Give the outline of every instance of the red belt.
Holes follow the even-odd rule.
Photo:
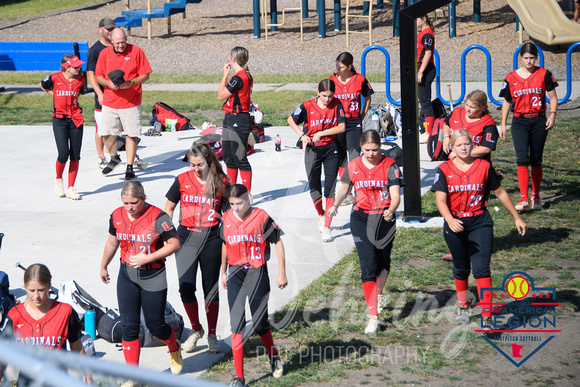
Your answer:
[[[522,113],[515,113],[514,111],[514,117],[521,118],[519,117],[528,118],[535,118],[543,116],[545,116],[545,112],[537,113],[528,113],[530,114]]]
[[[474,216],[480,215],[484,213],[484,210],[477,210],[475,211],[465,212],[461,212],[453,211],[453,216],[461,218],[473,217]]]

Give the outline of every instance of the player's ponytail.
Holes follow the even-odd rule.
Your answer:
[[[364,132],[363,132],[360,139],[360,145],[362,146],[366,144],[370,144],[381,145],[381,140],[380,136],[378,132],[374,130],[368,130]]]
[[[467,95],[466,100],[468,100],[472,102],[476,107],[476,108],[481,109],[481,116],[488,114],[489,114],[489,111],[487,103],[487,97],[486,93],[480,90],[476,90],[471,92],[471,93]]]
[[[200,144],[194,143],[187,153],[187,160],[189,161],[191,157],[200,157],[204,159],[208,166],[209,171],[205,186],[204,193],[207,197],[218,196],[226,196],[226,190],[224,186],[224,182],[228,181],[227,175],[224,172],[222,166],[213,152],[207,143],[202,143]]]
[[[40,284],[44,286],[50,287],[52,278],[51,274],[49,270],[46,265],[40,264],[32,264],[25,270],[24,277],[24,283],[25,287],[32,281],[38,282]]]
[[[420,17],[418,18],[421,19],[425,19],[425,23],[434,33],[434,27],[432,22],[428,15],[429,14],[427,14]]]
[[[70,54],[65,54],[61,60],[61,72],[62,71],[64,72],[66,69],[67,68],[62,66],[62,65],[74,57],[74,55]]]
[[[473,144],[473,140],[471,135],[467,131],[463,129],[459,129],[459,130],[454,131],[452,135],[451,134],[450,142],[451,146],[453,146],[458,138],[462,137],[466,137],[468,140],[469,144]]]
[[[231,55],[237,64],[245,70],[249,78],[251,79],[251,75],[247,63],[249,60],[249,53],[247,49],[238,45],[231,50]]]
[[[132,180],[132,181],[127,182],[123,187],[121,191],[121,196],[131,196],[145,201],[146,197],[143,186],[140,182],[136,180]]]
[[[329,79],[325,79],[321,81],[320,81],[318,85],[318,92],[320,92],[331,91],[334,95],[335,91],[335,85],[333,81]]]
[[[356,71],[353,65],[354,59],[352,54],[348,52],[343,52],[336,57],[336,62],[338,62],[346,66],[350,66],[350,69],[353,74],[357,72]],[[336,73],[334,73],[334,75],[339,75]]]
[[[247,188],[242,184],[234,184],[230,187],[228,195],[229,198],[242,198],[249,201],[249,196]]]

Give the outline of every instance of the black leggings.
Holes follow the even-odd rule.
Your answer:
[[[227,289],[228,301],[230,312],[231,333],[244,333],[246,324],[245,309],[247,297],[252,317],[254,331],[259,335],[267,333],[270,328],[268,318],[268,306],[270,287],[268,272],[266,265],[257,268],[246,268],[243,266],[229,266],[228,270]]]
[[[463,231],[459,233],[453,233],[446,222],[444,224],[444,238],[449,248],[453,258],[453,274],[456,279],[460,280],[464,280],[468,279],[472,267],[474,279],[491,277],[490,267],[490,263],[493,245],[493,221],[488,211],[483,214],[471,217],[459,219],[463,222]]]
[[[140,323],[140,314],[142,309],[146,325],[152,335],[162,340],[166,340],[170,337],[172,329],[164,320],[167,292],[167,283],[165,269],[134,269],[125,264],[121,264],[117,284],[117,295],[124,341],[133,341],[139,339]]]
[[[57,160],[64,165],[70,158],[70,161],[79,161],[83,136],[83,125],[76,127],[71,118],[59,118],[53,117],[53,131],[57,148],[58,154]]]
[[[432,104],[432,93],[431,89],[432,83],[435,78],[436,73],[436,69],[433,63],[429,63],[426,67],[422,78],[422,82],[418,84],[418,96],[421,107],[422,115],[425,117],[432,117],[435,115],[434,110]]]
[[[310,191],[310,195],[313,201],[322,200],[322,186],[321,179],[322,167],[324,164],[324,197],[329,198],[334,197],[334,191],[338,172],[339,158],[337,147],[335,143],[331,143],[323,146],[308,146],[305,153],[305,165]]]
[[[345,168],[350,160],[351,161],[359,156],[361,152],[360,141],[362,134],[362,121],[361,117],[352,117],[346,119],[346,129],[344,133],[337,134],[335,137],[335,142],[337,146],[339,155],[339,166]]]
[[[543,153],[545,144],[548,134],[546,127],[546,116],[541,116],[536,118],[532,118],[514,117],[512,121],[512,125],[511,129],[513,142],[516,154],[518,166],[529,166],[536,167],[542,165]]]
[[[218,232],[218,226],[211,229],[205,229],[199,232],[190,231],[186,228],[180,225],[178,228],[178,234],[181,245],[180,249],[176,254],[176,262],[179,279],[179,292],[183,303],[191,303],[196,301],[195,292],[198,267],[201,268],[202,280],[202,284],[204,296],[206,302],[219,302],[219,287],[218,283],[220,271],[221,259],[221,251],[222,241],[219,237]]]
[[[251,167],[246,155],[248,140],[251,130],[252,119],[250,115],[245,113],[239,114],[226,114],[224,118],[222,134],[222,149],[223,159],[227,168],[243,171],[252,171]]]
[[[370,281],[375,282],[377,276],[387,274],[390,270],[391,257],[391,252],[396,230],[396,221],[386,221],[382,214],[368,214],[361,210],[353,210],[351,213],[350,222],[351,230],[359,258],[361,269],[361,279],[363,283]]]

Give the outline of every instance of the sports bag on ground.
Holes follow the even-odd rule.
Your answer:
[[[107,309],[106,314],[98,321],[97,328],[98,336],[111,343],[122,343],[122,333],[121,318],[118,310],[114,309]]]
[[[169,302],[167,302],[166,305],[164,317],[166,323],[172,327],[175,333],[175,337],[179,340],[184,330],[184,321],[182,316],[176,312]],[[151,347],[164,346],[165,344],[151,334],[145,323],[143,312],[141,309],[141,324],[139,336],[140,339],[141,347]]]
[[[0,314],[1,318],[0,323],[0,331],[4,324],[5,317],[10,309],[15,305],[15,297],[9,293],[9,278],[6,272],[0,271]]]
[[[166,119],[175,120],[175,128],[177,131],[190,129],[191,125],[190,120],[185,116],[166,103],[160,102],[156,102],[152,109],[152,114],[154,118],[158,121],[166,128]]]
[[[445,118],[437,118],[434,122],[432,130],[428,138],[427,143],[427,150],[432,162],[433,161],[447,161],[448,159],[447,153],[443,152],[443,128],[445,124]]]
[[[61,281],[59,285],[58,301],[70,304],[79,316],[82,329],[84,329],[84,313],[91,307],[95,312],[95,322],[97,326],[100,320],[105,314],[105,308],[73,280],[69,281]]]

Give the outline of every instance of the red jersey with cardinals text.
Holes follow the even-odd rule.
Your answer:
[[[222,106],[222,107],[226,114],[249,113],[250,109],[253,80],[252,76],[245,70],[241,70],[233,76],[226,85],[227,90],[232,94]]]
[[[466,118],[465,107],[455,108],[451,114],[445,120],[445,124],[450,127],[450,136],[455,131],[461,129],[468,131],[472,138],[474,147],[483,146],[495,151],[499,133],[495,121],[490,115],[486,114],[474,121],[468,122]]]
[[[78,102],[80,91],[85,82],[85,78],[80,74],[71,81],[67,80],[62,71],[45,77],[41,82],[42,88],[53,91],[53,111],[52,116],[58,118],[62,118],[66,117],[71,119],[77,128],[84,124],[84,119],[82,115],[82,110]]]
[[[432,191],[439,191],[447,193],[447,204],[452,214],[456,217],[468,217],[476,215],[486,209],[489,192],[498,189],[501,185],[502,176],[494,170],[489,161],[482,159],[474,159],[473,163],[469,169],[464,172],[457,168],[451,160],[441,164],[437,171],[432,189]]]
[[[198,231],[216,226],[218,225],[222,207],[223,197],[219,196],[207,197],[204,192],[205,185],[198,180],[194,171],[190,170],[177,176],[173,184],[166,195],[167,199],[174,203],[180,203],[180,223],[183,227],[187,227],[191,231]]]
[[[239,220],[231,209],[225,212],[223,216],[223,224],[221,230],[221,237],[226,245],[227,261],[228,265],[246,265],[256,268],[260,267],[266,264],[270,257],[270,243],[277,243],[283,234],[282,230],[264,210],[257,208],[252,208],[250,214],[243,220]]]
[[[425,55],[425,51],[429,50],[433,51],[433,56],[431,54],[430,63],[434,63],[435,40],[433,30],[429,27],[425,27],[417,36],[417,63],[420,65],[422,62]]]
[[[346,184],[352,184],[356,192],[356,202],[354,206],[355,210],[362,210],[368,213],[376,214],[380,214],[390,207],[391,199],[389,189],[392,186],[399,186],[404,185],[402,173],[394,160],[384,155],[382,155],[377,165],[370,169],[365,166],[360,156],[348,163],[347,170],[342,177],[342,182]]]
[[[12,326],[15,340],[19,344],[29,345],[57,349],[66,349],[66,339],[70,343],[74,343],[82,337],[78,314],[73,309],[71,305],[52,300],[52,304],[45,316],[38,320],[33,318],[26,309],[26,304],[22,303],[10,309],[8,313],[9,322]]]
[[[523,114],[545,114],[545,98],[546,92],[552,91],[559,85],[550,71],[540,67],[536,67],[533,73],[525,79],[519,76],[517,70],[512,71],[507,75],[500,92],[499,96],[504,98],[508,102],[514,102],[514,113]]]
[[[120,207],[113,212],[110,219],[109,233],[117,238],[120,244],[121,250],[121,262],[127,264],[130,262],[129,257],[142,253],[150,254],[158,250],[163,246],[163,242],[171,238],[177,236],[177,232],[168,215],[160,209],[145,202],[146,207],[141,215],[136,220],[131,220],[124,207]],[[162,268],[164,265],[165,257],[147,265],[147,268],[154,269]]]
[[[355,73],[348,81],[346,84],[341,82],[336,75],[332,75],[328,78],[333,81],[335,85],[335,91],[334,98],[340,100],[342,104],[346,118],[359,117],[361,112],[361,96],[367,98],[375,92],[365,77],[361,74]]]
[[[323,130],[335,127],[341,123],[346,123],[343,106],[341,102],[335,98],[324,108],[320,108],[317,103],[317,98],[314,98],[301,105],[293,112],[292,117],[293,121],[298,125],[304,122],[303,132],[312,139],[312,136],[316,133]],[[316,146],[321,146],[326,145],[334,141],[334,135],[321,137],[319,141],[313,144]]]

